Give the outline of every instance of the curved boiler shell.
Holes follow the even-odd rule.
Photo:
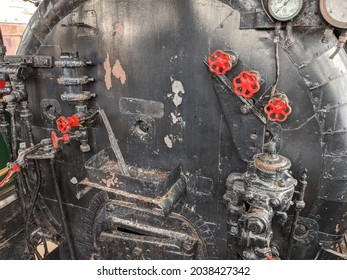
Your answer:
[[[227,258],[227,209],[223,201],[227,176],[234,172],[245,172],[254,155],[261,152],[265,141],[276,136],[278,152],[291,160],[293,177],[298,179],[306,168],[309,181],[305,196],[306,207],[301,213],[301,221],[304,227],[312,226],[314,238],[294,236],[296,246],[292,258],[314,258],[321,243],[331,247],[341,241],[347,225],[346,216],[346,159],[347,143],[346,124],[347,55],[342,49],[332,60],[328,58],[334,50],[336,38],[331,38],[329,44],[320,42],[325,30],[320,27],[293,28],[291,45],[280,43],[279,51],[280,73],[277,90],[285,93],[291,103],[292,113],[284,123],[261,122],[254,113],[240,114],[242,103],[233,93],[221,95],[216,88],[216,81],[203,62],[215,50],[231,50],[237,54],[239,61],[226,76],[231,79],[242,70],[255,70],[261,75],[261,89],[254,97],[255,107],[262,113],[276,78],[276,68],[273,30],[240,29],[240,24],[249,8],[236,1],[233,5],[214,0],[150,0],[138,1],[104,0],[74,1],[43,1],[28,26],[17,54],[48,55],[60,60],[62,54],[78,52],[79,58],[90,60],[92,65],[78,69],[80,75],[91,77],[95,80],[83,86],[83,90],[95,93],[96,97],[82,103],[92,109],[103,108],[116,137],[126,163],[136,180],[130,180],[118,173],[107,173],[103,164],[112,159],[108,136],[100,117],[88,125],[89,152],[81,153],[78,141],[62,146],[55,159],[57,177],[66,207],[66,213],[77,258],[136,258],[140,249],[147,254],[146,258]],[[30,108],[33,113],[33,128],[35,143],[48,136],[56,127],[54,118],[47,117],[47,111],[54,105],[55,113],[69,117],[76,112],[75,103],[62,101],[60,97],[67,89],[56,81],[64,73],[61,68],[48,69],[35,69],[34,74],[26,83]],[[166,219],[159,207],[130,195],[140,196],[154,200],[164,195],[169,181],[179,175],[186,184],[185,193]],[[44,175],[41,194],[56,220],[60,219],[48,165],[43,161],[41,167]],[[139,235],[148,239],[135,251]],[[166,247],[159,255],[156,245],[159,239]],[[281,244],[288,242],[284,237],[278,239]],[[171,256],[170,251],[180,252]],[[259,1],[248,1],[258,5]],[[188,244],[194,247],[194,254]]]

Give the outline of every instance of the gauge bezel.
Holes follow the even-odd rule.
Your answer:
[[[345,22],[339,21],[333,18],[328,12],[326,5],[326,0],[320,0],[320,11],[324,19],[331,25],[337,28],[343,29],[347,29],[347,19]]]
[[[273,1],[277,1],[275,0],[269,0],[268,3],[268,10],[271,16],[275,19],[281,21],[288,21],[294,18],[299,14],[302,9],[303,5],[303,0],[299,0],[300,7],[298,8],[296,12],[287,17],[283,17],[277,16],[271,8],[270,5]]]

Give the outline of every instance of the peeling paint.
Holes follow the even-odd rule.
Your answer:
[[[172,119],[172,123],[175,124],[176,124],[182,121],[181,114],[176,112],[175,113],[171,112],[171,114],[170,114]]]
[[[125,28],[123,24],[119,22],[119,24],[118,22],[115,26],[115,32],[116,36],[121,37],[123,36]]]
[[[118,178],[114,175],[116,174],[112,174],[112,177],[108,179],[102,179],[102,181],[105,185],[106,184],[107,187],[110,188],[114,186],[119,184]]]
[[[185,92],[183,85],[180,81],[176,80],[173,80],[172,87],[172,92],[176,94],[180,93],[184,94]]]
[[[75,177],[74,177],[69,181],[73,184],[77,184],[78,182],[77,178]]]
[[[173,101],[173,102],[175,105],[177,107],[182,104],[182,97],[178,95],[180,94],[174,94]]]
[[[172,61],[177,59],[178,57],[178,55],[177,55],[170,57],[170,62],[172,62]]]
[[[111,69],[109,53],[107,53],[107,56],[104,63],[103,62],[105,73],[105,79],[104,77],[105,83],[107,90],[110,90],[112,88],[111,73]]]
[[[182,95],[186,93],[185,92],[182,82],[181,82],[177,80],[173,80],[175,79],[171,78],[172,86],[173,98],[173,102],[175,105],[177,107],[181,105],[183,100]]]
[[[112,69],[112,74],[118,79],[119,79],[122,85],[125,84],[126,80],[126,74],[121,65],[120,61],[118,60],[117,59]]]
[[[172,148],[173,147],[173,143],[170,137],[167,135],[166,137],[165,135],[164,141],[168,148]]]

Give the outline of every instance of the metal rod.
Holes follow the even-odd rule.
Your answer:
[[[307,170],[305,170],[301,178],[299,186],[298,195],[295,204],[295,211],[293,219],[293,221],[290,233],[288,244],[287,254],[286,259],[289,260],[291,256],[292,249],[294,240],[294,232],[297,225],[298,220],[300,212],[305,206],[304,197],[305,190],[307,186]]]
[[[264,124],[266,124],[266,119],[258,109],[249,101],[245,98],[239,95],[235,94],[248,108],[250,108],[254,115]],[[230,90],[230,91],[235,93],[234,88],[230,80],[224,75],[214,75],[214,77]],[[208,67],[208,63],[207,60],[205,60],[203,61],[206,67]]]
[[[10,120],[11,138],[11,152],[12,161],[14,161],[16,159],[17,155],[17,139],[16,126],[15,115],[15,111],[16,105],[11,103],[12,104],[8,103],[6,107],[6,111],[9,112],[10,116]]]
[[[57,200],[62,221],[63,228],[65,237],[67,242],[71,260],[75,260],[76,259],[74,249],[71,238],[70,232],[64,211],[61,193],[57,179],[55,169],[54,159],[50,159],[50,163],[53,180],[54,185],[57,198]]]
[[[117,159],[118,164],[123,175],[129,176],[129,172],[122,154],[116,138],[110,124],[106,115],[103,109],[98,110],[98,111],[103,121],[106,128],[111,146],[112,149]]]

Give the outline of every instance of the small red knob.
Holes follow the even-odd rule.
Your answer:
[[[65,134],[71,131],[72,128],[79,125],[79,119],[74,115],[73,115],[69,117],[62,116],[58,118],[56,122],[58,130],[64,134]]]
[[[12,166],[12,170],[16,173],[20,172],[20,168],[17,164],[13,164]]]
[[[264,109],[268,119],[271,121],[278,122],[282,122],[286,120],[289,115],[290,115],[292,110],[286,98],[284,98],[272,97]]]
[[[65,143],[68,143],[70,139],[68,134],[63,134],[62,137],[58,137],[55,131],[54,130],[51,134],[51,138],[53,147],[56,149],[59,147],[59,142],[62,141]]]
[[[6,81],[2,80],[0,80],[0,89],[4,89],[6,85]]]
[[[208,58],[209,71],[218,75],[223,75],[232,68],[232,56],[220,50],[215,50]]]
[[[258,92],[260,88],[259,80],[260,78],[258,74],[257,73],[244,70],[237,76],[233,79],[234,93],[245,98],[252,98],[254,94]]]
[[[266,257],[267,260],[276,260],[278,259],[269,254],[267,254]]]

